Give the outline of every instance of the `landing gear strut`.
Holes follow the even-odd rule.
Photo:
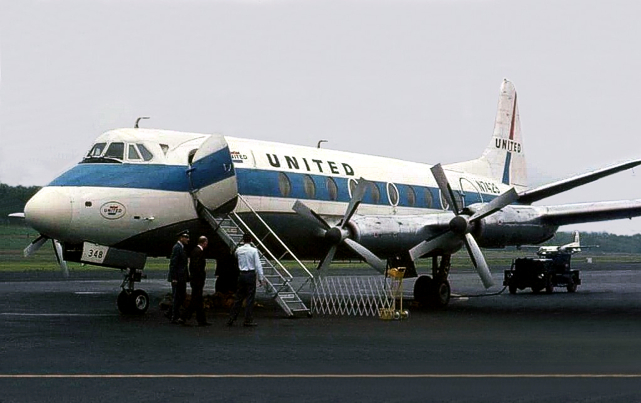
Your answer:
[[[420,276],[416,281],[414,287],[414,299],[424,306],[429,306],[439,308],[443,308],[449,304],[451,293],[450,285],[448,281],[451,259],[451,255],[442,255],[440,265],[438,262],[438,256],[434,256],[432,262],[432,277],[425,275]]]
[[[140,315],[145,313],[149,307],[150,301],[148,294],[144,291],[140,289],[134,290],[134,282],[140,282],[143,275],[142,270],[130,269],[126,269],[127,271],[121,285],[122,290],[117,299],[117,306],[120,312],[124,314],[131,314]]]

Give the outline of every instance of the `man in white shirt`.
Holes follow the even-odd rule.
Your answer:
[[[264,285],[264,277],[262,265],[260,261],[260,256],[257,249],[251,244],[252,240],[252,236],[247,233],[243,235],[243,242],[234,253],[237,259],[240,271],[237,290],[235,296],[235,301],[230,313],[230,316],[227,325],[231,327],[238,316],[244,299],[246,300],[244,326],[257,326],[253,319],[253,308],[255,297],[257,277],[261,285]]]

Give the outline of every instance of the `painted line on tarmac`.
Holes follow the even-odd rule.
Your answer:
[[[140,378],[151,379],[190,378],[203,378],[207,379],[226,378],[249,379],[268,378],[280,379],[284,378],[297,379],[415,379],[419,378],[426,379],[432,378],[437,379],[447,378],[452,379],[557,379],[573,378],[578,379],[600,379],[604,378],[611,379],[641,378],[641,374],[0,374],[0,379],[125,379]]]
[[[119,314],[93,314],[71,313],[18,313],[6,312],[4,313],[0,313],[0,316],[12,316],[35,317],[104,317],[119,316]]]

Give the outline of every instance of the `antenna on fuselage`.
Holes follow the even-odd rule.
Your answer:
[[[150,117],[138,117],[135,123],[134,129],[135,128],[139,128],[139,124],[140,120],[145,119],[150,119]]]
[[[328,142],[327,140],[319,140],[317,144],[317,148],[321,148],[321,143]]]

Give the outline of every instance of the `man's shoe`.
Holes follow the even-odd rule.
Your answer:
[[[257,326],[257,323],[253,322],[245,322],[244,321],[243,326],[248,327],[253,327]]]
[[[198,325],[196,326],[203,327],[210,326],[213,324],[206,322],[201,322],[203,323],[198,323]]]
[[[170,322],[173,324],[185,324],[185,323],[184,319],[180,318],[179,319],[175,319]]]
[[[227,326],[229,327],[233,326],[234,321],[233,319],[229,319],[226,323]]]

